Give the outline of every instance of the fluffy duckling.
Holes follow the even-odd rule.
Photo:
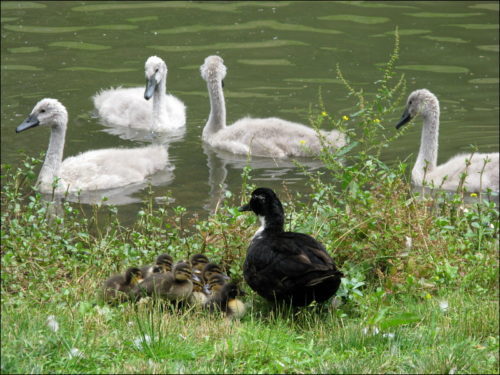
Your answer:
[[[162,273],[154,273],[134,288],[133,294],[136,299],[145,296],[151,296],[165,299],[178,301],[190,298],[193,288],[193,283],[191,275],[191,266],[185,262],[179,262],[173,268],[172,272]]]
[[[231,282],[224,285],[220,290],[213,294],[204,305],[210,312],[221,311],[229,318],[241,318],[245,314],[246,308],[244,303],[236,297],[246,295],[246,293],[240,289],[236,283]]]
[[[229,277],[225,274],[223,272],[221,268],[218,264],[210,262],[204,266],[202,274],[204,280],[208,282],[211,276],[215,274],[221,275],[225,280],[229,280]]]
[[[195,254],[190,258],[190,262],[192,266],[193,272],[199,275],[201,275],[202,272],[205,266],[209,263],[209,259],[203,254]]]
[[[342,272],[338,271],[332,259],[322,244],[307,234],[284,231],[284,212],[281,202],[273,191],[267,188],[259,188],[253,191],[250,202],[238,209],[242,211],[253,211],[259,218],[261,226],[255,234],[250,244],[244,264],[244,278],[251,288],[264,298],[272,302],[289,302],[294,306],[307,306],[313,301],[320,303],[325,301],[335,294],[341,283]]]
[[[148,277],[154,273],[161,272],[166,273],[172,270],[173,259],[170,255],[165,253],[160,255],[156,259],[156,263],[154,264],[148,265],[141,267],[141,269],[144,279]]]
[[[208,287],[210,291],[210,294],[215,294],[213,293],[219,292],[226,283],[226,279],[220,274],[214,273],[209,278],[208,283]]]
[[[129,297],[133,288],[143,281],[143,277],[142,272],[138,267],[132,267],[128,268],[124,274],[120,274],[114,275],[109,278],[104,282],[102,295],[104,300],[107,302],[112,303],[118,302],[118,303],[126,301]]]
[[[207,302],[208,298],[205,292],[205,286],[203,282],[200,278],[194,277],[193,278],[193,289],[192,294],[190,300],[191,303],[195,305],[202,306]]]

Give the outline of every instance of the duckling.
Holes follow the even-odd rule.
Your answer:
[[[131,267],[126,270],[125,274],[120,274],[114,275],[109,278],[104,282],[102,294],[104,300],[109,303],[123,302],[127,300],[130,296],[132,289],[136,286],[143,281],[143,276],[142,272],[139,268],[135,267]]]
[[[179,262],[174,267],[172,272],[162,273],[154,273],[143,281],[142,283],[135,288],[132,293],[136,299],[146,296],[151,296],[165,299],[178,301],[187,299],[191,296],[193,288],[193,284],[191,276],[191,266],[185,262]]]
[[[193,272],[194,273],[200,276],[205,266],[209,263],[209,259],[203,254],[195,254],[190,258],[190,262],[192,266]]]
[[[224,277],[225,280],[229,280],[229,277],[225,274],[223,272],[221,268],[218,264],[210,262],[204,266],[202,274],[204,280],[208,282],[210,278],[213,274],[218,274]]]
[[[152,274],[158,272],[168,272],[172,270],[173,259],[170,255],[165,253],[160,255],[156,258],[156,264],[147,265],[140,268],[143,274],[144,278],[148,277]]]
[[[210,292],[210,294],[214,294],[220,291],[222,288],[226,283],[226,279],[220,274],[215,273],[210,276],[208,281],[208,285]]]
[[[190,298],[190,302],[195,305],[202,306],[205,304],[208,299],[208,298],[205,292],[205,286],[203,282],[200,278],[196,277],[193,277],[193,289],[192,294]]]
[[[261,226],[255,234],[250,244],[244,264],[244,277],[249,286],[261,296],[272,302],[281,302],[290,303],[294,306],[307,306],[313,301],[320,303],[325,301],[335,294],[340,285],[342,274],[336,267],[332,259],[322,244],[309,235],[295,232],[285,232],[283,228],[284,224],[284,211],[281,203],[274,191],[268,188],[259,188],[253,191],[249,203],[239,208],[240,211],[253,211],[259,218]]]
[[[218,311],[222,311],[229,318],[241,318],[245,314],[246,308],[244,303],[235,297],[247,295],[244,291],[240,289],[236,283],[232,282],[226,284],[216,293],[211,297],[207,301],[204,306],[211,312]]]

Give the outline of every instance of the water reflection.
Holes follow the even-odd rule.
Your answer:
[[[167,145],[173,142],[179,141],[183,139],[186,133],[186,127],[171,129],[160,132],[153,132],[148,129],[133,128],[126,126],[112,125],[114,124],[109,123],[102,119],[99,119],[100,123],[106,127],[102,131],[109,134],[120,137],[121,139],[133,141],[148,142]]]
[[[252,179],[253,182],[262,181],[280,181],[292,171],[297,169],[299,166],[308,171],[313,171],[322,167],[323,163],[319,160],[311,158],[278,159],[253,156],[238,155],[214,148],[203,142],[202,147],[207,159],[207,164],[209,172],[208,184],[210,189],[209,196],[204,205],[204,209],[213,212],[222,200],[227,187],[226,180],[229,167],[240,170],[247,166],[251,166],[252,170],[257,172],[259,176]],[[295,178],[287,178],[287,181],[293,183],[293,180],[301,180],[297,177]]]
[[[70,202],[87,204],[108,205],[114,205],[118,206],[142,202],[141,195],[135,195],[150,185],[155,187],[166,186],[173,181],[175,176],[173,172],[175,168],[171,163],[165,169],[150,176],[147,180],[137,183],[111,189],[96,190],[90,191],[84,191],[77,193],[70,193],[62,195],[42,194],[43,199],[50,201],[61,202],[62,198]]]

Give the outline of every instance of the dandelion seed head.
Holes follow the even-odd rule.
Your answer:
[[[72,358],[79,358],[83,357],[83,353],[77,348],[71,348],[69,352],[69,357]]]
[[[412,248],[412,238],[408,236],[405,236],[405,247],[407,250],[411,250]]]
[[[57,321],[56,320],[54,315],[51,315],[47,317],[47,325],[53,332],[57,332],[59,329],[59,325]]]
[[[136,348],[140,350],[143,349],[144,344],[150,344],[151,342],[151,337],[147,334],[143,336],[145,337],[138,337],[133,340],[133,343]]]
[[[439,302],[439,306],[442,311],[445,312],[448,310],[449,306],[449,305],[448,301],[444,300],[443,300]]]

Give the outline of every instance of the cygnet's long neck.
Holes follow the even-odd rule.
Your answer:
[[[437,164],[437,163],[439,128],[439,104],[434,102],[429,104],[429,109],[424,113],[422,113],[423,119],[423,125],[419,153],[414,167],[412,173],[413,179],[417,182],[422,183],[426,173],[427,175],[435,169]]]
[[[42,190],[50,190],[55,177],[59,176],[59,173],[62,162],[64,147],[66,128],[66,124],[63,120],[57,123],[52,125],[49,144],[44,162],[39,175],[37,184],[41,185],[45,188]]]
[[[210,106],[211,106],[209,118],[203,130],[202,137],[205,140],[212,135],[225,128],[226,128],[226,116],[225,101],[222,86],[222,81],[214,79],[210,79],[207,81],[207,85],[210,101]]]
[[[156,131],[160,128],[163,118],[165,122],[169,122],[167,118],[168,114],[166,108],[166,75],[162,77],[162,78],[156,86],[154,91],[152,100],[153,102],[152,131]]]

